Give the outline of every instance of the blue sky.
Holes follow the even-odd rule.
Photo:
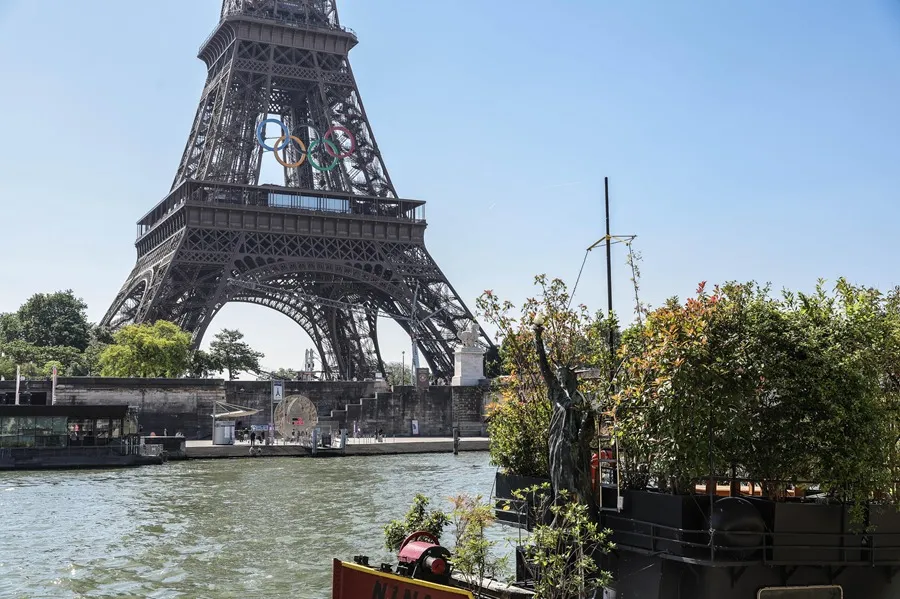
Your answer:
[[[803,290],[843,274],[857,283],[886,287],[900,283],[896,230],[900,221],[900,4],[889,0],[690,1],[520,0],[342,0],[341,19],[361,37],[351,59],[364,102],[393,181],[401,195],[426,200],[427,246],[469,306],[485,288],[518,303],[533,291],[532,276],[542,272],[574,282],[586,247],[603,235],[603,176],[611,177],[613,233],[637,234],[636,248],[643,252],[642,300],[658,306],[667,296],[690,294],[699,281],[756,280]],[[5,143],[0,144],[0,179],[5,257],[0,264],[0,311],[14,310],[33,292],[72,288],[89,303],[91,320],[100,319],[134,263],[135,221],[167,193],[183,149],[206,74],[196,50],[217,23],[219,0],[159,0],[149,3],[102,0],[0,0],[0,114],[5,115]],[[287,318],[260,306],[228,305],[209,329],[240,327],[271,367],[299,367],[310,340]],[[605,304],[604,255],[600,251],[589,258],[576,299],[598,309]],[[613,254],[617,310],[628,313],[632,304],[623,251]],[[385,357],[398,360],[408,341],[392,323],[381,332]]]

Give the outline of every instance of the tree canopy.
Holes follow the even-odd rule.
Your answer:
[[[299,376],[299,372],[289,368],[279,368],[271,372],[266,372],[260,371],[257,379],[263,381],[274,380],[298,380]]]
[[[645,324],[630,331],[623,349],[616,408],[623,448],[628,459],[626,485],[640,488],[650,483],[682,493],[705,475],[741,477],[768,483],[767,494],[778,498],[789,480],[814,481],[840,499],[861,501],[889,489],[897,478],[898,380],[900,365],[900,293],[897,288],[886,294],[839,280],[831,292],[821,283],[813,294],[784,292],[780,298],[771,297],[768,289],[752,283],[731,283],[708,292],[704,284],[683,304],[675,299],[649,314]]]
[[[19,309],[16,314],[20,326],[21,338],[25,341],[34,345],[43,347],[58,346],[72,347],[84,352],[90,340],[90,327],[86,314],[87,306],[83,300],[76,297],[70,289],[49,294],[39,293],[29,298]]]
[[[413,384],[411,369],[411,365],[409,363],[405,364],[401,362],[390,362],[385,364],[385,370],[387,375],[386,382],[390,385],[409,385]]]
[[[114,335],[114,342],[103,351],[100,358],[102,376],[149,378],[175,378],[181,376],[191,367],[191,336],[173,323],[161,320],[151,324],[130,325],[123,328]]]
[[[257,373],[261,370],[259,361],[265,357],[263,353],[254,350],[243,340],[244,336],[239,330],[224,329],[215,335],[214,339],[211,343],[209,354],[215,362],[219,371],[227,370],[229,380],[234,380],[243,372]]]
[[[93,340],[96,327],[92,327],[86,319],[86,304],[70,290],[46,294],[42,293],[33,295],[16,312],[0,314],[0,376],[15,377],[16,365],[21,367],[22,375],[28,377],[39,377],[46,371],[50,362],[57,363],[60,374],[90,374],[96,367],[95,355],[86,352]]]

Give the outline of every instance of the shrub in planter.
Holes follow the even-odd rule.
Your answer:
[[[614,549],[615,545],[609,541],[610,531],[601,529],[596,521],[590,517],[588,505],[571,500],[566,491],[560,492],[559,501],[553,501],[548,483],[516,492],[517,499],[538,498],[532,505],[533,520],[537,523],[522,549],[528,573],[527,578],[533,580],[536,596],[546,599],[567,599],[571,597],[587,597],[610,583],[612,577],[598,566],[600,556]]]
[[[675,299],[648,315],[645,324],[625,334],[616,409],[627,474],[623,482],[631,488],[643,488],[655,481],[660,490],[691,494],[695,482],[710,475],[725,478],[733,473],[765,484],[765,494],[772,499],[784,499],[784,487],[771,481],[814,480],[835,500],[852,503],[854,522],[861,522],[864,503],[890,489],[890,480],[900,474],[900,461],[895,443],[898,436],[897,413],[900,378],[900,303],[897,290],[884,297],[876,291],[851,286],[841,279],[832,294],[820,287],[811,295],[785,293],[781,299],[770,298],[769,290],[753,284],[728,284],[708,294],[702,284],[696,296],[682,305]]]

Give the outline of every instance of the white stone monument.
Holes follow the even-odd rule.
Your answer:
[[[474,322],[467,328],[457,334],[462,345],[455,351],[455,371],[451,386],[471,386],[478,385],[484,378],[484,358],[485,350],[477,344],[480,334],[479,326]]]

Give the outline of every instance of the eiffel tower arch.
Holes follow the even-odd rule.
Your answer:
[[[219,23],[198,52],[209,72],[170,193],[138,221],[137,263],[101,322],[114,330],[126,324],[166,319],[191,332],[197,347],[215,314],[229,301],[262,305],[287,315],[306,331],[316,346],[327,378],[365,379],[384,371],[377,335],[378,314],[389,314],[412,336],[435,376],[452,377],[456,333],[475,319],[424,246],[423,201],[399,198],[386,168],[364,109],[348,57],[358,37],[339,22],[336,0],[223,0]],[[262,160],[278,160],[284,172],[284,185],[259,185]],[[429,314],[427,321],[399,316]],[[482,343],[493,350],[491,339],[482,332]]]

